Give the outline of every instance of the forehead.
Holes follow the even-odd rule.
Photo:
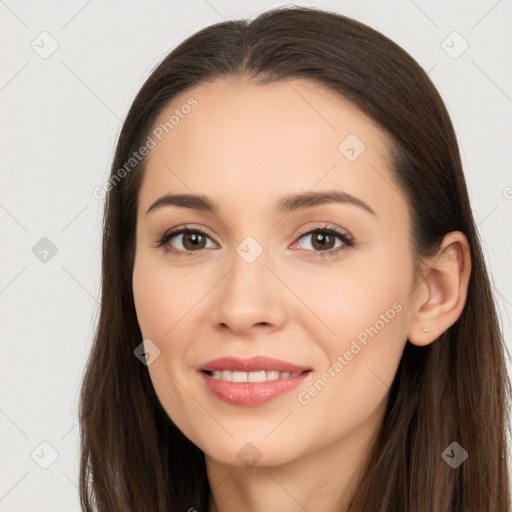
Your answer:
[[[176,146],[183,143],[208,145],[209,150],[217,142],[232,146],[234,152],[238,143],[244,143],[245,154],[251,156],[262,147],[279,149],[279,154],[287,154],[287,148],[304,147],[304,152],[312,152],[310,147],[339,152],[338,143],[348,134],[355,135],[381,153],[381,157],[386,158],[386,139],[381,130],[376,129],[376,123],[359,110],[350,101],[317,83],[303,79],[291,79],[260,85],[249,78],[222,78],[190,89],[176,96],[162,112],[155,123],[155,127],[160,127],[161,139],[167,139]],[[247,135],[258,135],[258,139],[248,140]],[[193,102],[195,107],[188,106]]]
[[[159,195],[169,192],[207,194],[220,203],[239,200],[246,209],[249,201],[271,203],[271,197],[318,188],[341,189],[349,193],[367,198],[367,202],[380,202],[382,207],[393,207],[400,195],[392,181],[386,135],[375,123],[344,98],[310,81],[300,79],[288,80],[262,85],[243,78],[217,80],[183,91],[163,110],[154,125],[153,134],[155,145],[148,157],[140,198],[142,207],[146,206]]]

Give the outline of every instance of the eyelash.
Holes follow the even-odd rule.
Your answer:
[[[338,255],[338,253],[351,247],[355,246],[355,240],[348,235],[332,227],[324,226],[305,231],[298,234],[298,240],[307,235],[318,233],[326,233],[336,237],[344,244],[334,249],[327,251],[315,251],[305,250],[308,252],[312,252],[314,257],[329,257]],[[186,226],[169,231],[158,237],[157,244],[158,248],[162,247],[174,236],[186,233],[193,233],[210,238],[205,232],[197,228],[190,228]],[[204,249],[200,249],[195,251],[187,251],[177,250],[171,246],[163,248],[165,251],[180,257],[184,256],[187,257],[187,253],[197,253]]]

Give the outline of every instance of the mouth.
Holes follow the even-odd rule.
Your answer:
[[[258,356],[247,359],[243,359],[231,357],[222,358],[211,361],[199,368],[199,372],[208,391],[214,396],[231,405],[250,407],[264,404],[298,387],[313,373],[313,369],[287,362],[262,356]]]
[[[301,372],[281,372],[272,370],[270,371],[263,370],[247,372],[240,371],[220,370],[211,371],[203,370],[203,373],[215,379],[224,380],[222,381],[237,383],[244,383],[248,382],[250,383],[274,381],[274,380],[294,378],[298,377],[303,374],[312,371],[310,370],[305,370]]]
[[[310,367],[298,365],[293,363],[265,356],[255,356],[248,358],[240,358],[229,356],[211,360],[200,367],[199,370],[203,371],[207,371],[212,373],[220,371],[228,371],[234,373],[240,372],[245,373],[261,373],[262,371],[269,372],[271,376],[274,376],[273,372],[294,374],[295,373],[301,373],[307,370],[311,370]]]

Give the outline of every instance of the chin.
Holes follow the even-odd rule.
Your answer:
[[[205,444],[198,444],[198,447],[210,458],[216,462],[230,466],[241,467],[273,467],[283,465],[289,462],[298,455],[297,450],[290,446],[284,446],[280,439],[269,440],[261,439],[257,436],[252,437],[248,436],[241,437],[227,440],[223,443],[217,443],[213,444],[211,436]],[[297,443],[289,443],[296,447]]]

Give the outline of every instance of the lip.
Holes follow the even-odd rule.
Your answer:
[[[271,401],[282,395],[291,391],[301,385],[313,372],[307,371],[296,377],[290,378],[286,378],[263,382],[245,382],[237,383],[225,381],[221,379],[216,379],[203,371],[199,373],[205,383],[208,390],[216,397],[231,405],[250,407],[261,405]]]
[[[289,392],[301,385],[312,373],[311,368],[306,367],[264,356],[257,356],[246,359],[231,357],[226,357],[213,360],[206,363],[199,368],[199,373],[208,390],[216,397],[231,405],[250,407],[258,406],[269,402],[284,394]],[[296,377],[284,378],[262,382],[230,382],[215,378],[206,372],[211,372],[215,370],[224,370],[248,372],[262,370],[295,373],[302,373]]]
[[[264,356],[257,356],[244,359],[229,356],[212,360],[206,363],[199,368],[200,371],[213,371],[218,370],[243,371],[247,372],[263,370],[268,371],[290,372],[291,373],[303,372],[307,370],[311,370],[311,368]]]

